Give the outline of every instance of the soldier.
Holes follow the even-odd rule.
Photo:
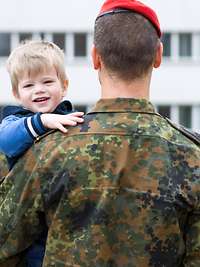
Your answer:
[[[197,139],[187,135],[157,113],[149,100],[149,92],[152,70],[160,66],[162,54],[161,33],[158,19],[154,11],[146,5],[134,0],[106,0],[95,22],[94,45],[92,53],[94,67],[98,72],[101,88],[101,98],[86,116],[84,124],[69,129],[67,136],[56,130],[39,140],[14,167],[12,171],[6,178],[0,188],[0,255],[1,266],[6,266],[7,262],[14,261],[14,256],[18,256],[18,266],[22,266],[23,252],[40,233],[46,225],[49,229],[43,266],[65,267],[69,266],[92,267],[132,267],[161,266],[171,267],[184,266],[200,266],[200,248],[199,244],[200,222],[200,149]]]

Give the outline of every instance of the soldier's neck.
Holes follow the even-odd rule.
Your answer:
[[[150,76],[140,79],[129,82],[123,81],[119,79],[114,78],[104,77],[100,79],[101,85],[101,97],[104,98],[128,98],[145,99],[149,99]]]

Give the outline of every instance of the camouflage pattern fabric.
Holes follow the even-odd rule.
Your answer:
[[[6,266],[6,262],[15,255],[20,255],[38,236],[42,230],[41,216],[45,216],[49,230],[43,267],[66,267],[70,266],[79,267],[140,267],[153,266],[157,267],[200,266],[200,148],[174,128],[163,118],[155,114],[153,106],[145,100],[127,99],[102,99],[96,105],[93,110],[86,115],[84,124],[71,128],[66,136],[57,131],[48,135],[33,146],[16,165],[0,187],[0,262]]]
[[[1,182],[4,178],[8,172],[8,166],[6,158],[4,154],[0,153],[0,184]]]

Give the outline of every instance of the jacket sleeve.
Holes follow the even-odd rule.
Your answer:
[[[14,157],[19,155],[26,151],[33,143],[34,141],[38,136],[43,134],[48,131],[43,125],[41,121],[40,113],[36,113],[35,115],[29,117],[25,117],[21,118],[14,115],[11,115],[5,118],[0,125],[0,151],[4,153],[6,156],[10,157]]]
[[[185,238],[186,244],[186,250],[184,264],[183,266],[188,267],[192,266],[197,267],[199,267],[200,265],[200,212],[198,208],[197,210],[192,212],[189,217],[185,232],[186,232]]]
[[[25,159],[14,167],[12,171],[8,174],[0,185],[0,234],[0,266],[10,267],[13,266],[23,266],[17,260],[21,261],[23,257],[23,251],[28,247],[33,244],[34,240],[38,239],[43,229],[40,219],[40,215],[44,208],[40,192],[39,179],[32,174],[32,172],[27,172],[28,168],[26,168],[28,164]],[[32,163],[36,163],[32,157],[32,153],[28,153],[27,160]],[[13,173],[16,178],[12,179],[12,173]]]
[[[188,211],[186,219],[183,230],[183,236],[185,243],[185,258],[183,262],[184,267],[200,267],[200,163],[199,165],[200,159],[200,151],[198,148],[197,153],[189,152],[191,156],[190,161],[188,161],[188,165],[191,168],[184,167],[183,172],[186,174],[188,183],[186,187],[187,191],[182,187],[183,190],[181,194],[183,197],[185,192],[187,197],[186,200],[188,208]],[[186,215],[186,210],[185,213]]]
[[[43,190],[50,187],[51,181],[54,188],[54,176],[57,176],[57,169],[53,169],[52,173],[52,154],[54,159],[54,157],[57,150],[57,144],[55,141],[51,142],[46,142],[44,137],[43,142],[41,142],[36,144],[30,149],[26,155],[22,157],[9,174],[5,177],[4,181],[0,184],[0,258],[0,266],[10,267],[12,266],[25,266],[18,263],[20,265],[15,265],[12,262],[15,256],[19,256],[19,260],[24,258],[24,250],[31,245],[38,239],[46,226],[46,224],[41,222],[41,215],[46,214],[52,214],[46,206],[44,200]],[[48,151],[52,151],[46,161],[46,153],[43,153],[48,143]],[[57,204],[53,203],[52,207],[53,211]]]

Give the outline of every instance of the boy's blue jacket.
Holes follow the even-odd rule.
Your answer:
[[[0,151],[4,153],[7,157],[10,170],[18,159],[18,158],[22,156],[25,151],[31,146],[36,138],[41,135],[45,133],[50,130],[43,126],[41,119],[41,113],[34,113],[29,110],[23,108],[19,106],[6,106],[3,111],[3,119],[0,125]],[[57,114],[67,114],[72,112],[72,104],[68,101],[62,101],[52,113]]]

